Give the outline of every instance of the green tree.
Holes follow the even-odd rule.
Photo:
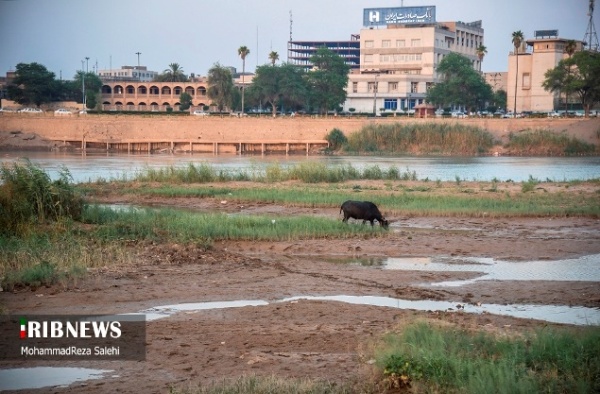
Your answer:
[[[158,75],[155,79],[155,81],[160,82],[184,82],[188,80],[188,76],[184,72],[183,68],[177,63],[172,63],[167,66],[170,68],[165,69],[162,74]]]
[[[275,51],[271,51],[268,57],[271,62],[272,66],[275,66],[275,64],[279,59],[279,54]]]
[[[278,106],[283,102],[291,106],[295,106],[299,105],[305,100],[307,93],[307,86],[302,69],[284,62],[281,66],[265,65],[258,67],[249,92],[254,99],[262,102],[269,103],[272,107],[272,113],[275,117]]]
[[[83,84],[85,84],[85,92],[86,108],[91,109],[95,108],[98,102],[97,95],[100,91],[102,86],[102,82],[96,74],[88,72],[78,71],[74,77],[73,81],[71,81],[70,88],[72,99],[78,103],[82,103],[82,92]]]
[[[519,49],[524,38],[523,32],[520,30],[512,33],[512,42],[514,46],[515,50],[516,62],[515,83],[514,102],[513,115],[516,114],[517,91],[518,79]]]
[[[573,40],[569,40],[566,44],[564,50],[566,54],[567,52],[568,57],[571,58],[575,52],[577,47],[577,43]],[[568,104],[570,95],[570,91],[569,90],[565,90],[565,111],[568,112]],[[567,80],[568,79],[570,79],[571,70],[571,66],[569,63],[568,68]],[[570,87],[568,83],[567,85],[567,89]]]
[[[57,87],[55,80],[55,74],[47,70],[45,66],[35,63],[20,63],[16,65],[15,78],[12,83],[7,88],[7,93],[12,100],[22,105],[29,105],[33,104],[39,107],[41,104],[53,101],[53,93]]]
[[[189,93],[185,92],[182,92],[179,97],[180,109],[180,111],[184,111],[189,110],[189,109],[192,105],[192,97]]]
[[[231,72],[226,68],[222,66],[217,62],[208,70],[208,81],[209,87],[207,92],[208,96],[214,103],[221,113],[225,107],[231,107],[232,101],[234,86]]]
[[[571,57],[561,60],[555,68],[548,70],[545,74],[545,79],[542,85],[545,90],[556,93],[562,91],[566,91],[576,93],[585,111],[585,116],[589,116],[589,110],[600,101],[600,53],[589,51],[575,52]]]
[[[476,49],[476,53],[481,65],[484,58],[487,53],[487,47],[482,44],[480,44]]]
[[[490,101],[493,95],[491,86],[487,84],[481,74],[473,68],[471,61],[466,57],[456,53],[450,53],[440,62],[436,70],[440,75],[442,80],[427,91],[427,101],[433,104],[446,107],[451,106],[462,106],[469,109],[478,108],[482,108],[486,102]]]
[[[323,47],[318,49],[316,53],[310,58],[310,62],[315,66],[307,75],[308,82],[310,90],[310,99],[311,105],[319,109],[320,112],[326,114],[328,110],[337,109],[346,99],[346,88],[348,81],[349,66],[345,62],[343,58],[327,48]]]
[[[242,83],[241,94],[242,92],[241,99],[241,104],[242,110],[241,108],[242,115],[244,112],[244,100],[245,82],[244,78],[245,74],[245,60],[250,51],[246,46],[242,46],[238,48],[238,54],[241,58],[243,63],[242,74]]]
[[[506,109],[507,105],[507,94],[505,90],[499,89],[493,93],[491,104],[494,108],[494,112],[495,111],[500,108],[502,109]]]

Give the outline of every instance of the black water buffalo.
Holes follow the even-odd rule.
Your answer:
[[[387,220],[382,215],[377,207],[374,203],[367,201],[352,201],[350,200],[345,202],[341,205],[340,214],[343,210],[344,216],[343,222],[347,222],[348,218],[355,218],[353,219],[363,220],[363,224],[368,221],[374,226],[374,220],[378,221],[382,227],[387,228],[389,224]]]

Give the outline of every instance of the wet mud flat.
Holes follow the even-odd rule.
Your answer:
[[[543,316],[517,317],[473,309],[490,305],[508,306],[517,305],[600,308],[600,287],[595,276],[600,268],[600,220],[584,218],[470,219],[454,218],[405,218],[392,226],[386,237],[338,240],[312,240],[288,242],[217,242],[212,250],[203,250],[194,245],[156,244],[137,245],[135,263],[127,267],[108,267],[92,271],[86,279],[63,287],[41,288],[34,292],[0,293],[1,304],[12,313],[98,313],[103,314],[142,313],[163,315],[147,322],[146,361],[39,362],[1,363],[0,368],[19,367],[79,367],[107,371],[102,378],[75,382],[68,387],[38,388],[29,392],[168,392],[169,386],[182,387],[246,375],[304,377],[334,381],[373,378],[371,344],[384,333],[419,319],[514,336],[523,330],[561,323],[544,320]],[[485,278],[491,266],[516,264],[523,267],[548,264],[548,271],[554,270],[557,261],[564,261],[568,272],[576,271],[578,266],[586,266],[582,276],[555,280],[551,277],[505,278]],[[394,300],[433,302],[448,302],[440,308],[392,305]],[[391,305],[354,303],[334,298],[339,296],[391,300]],[[260,301],[256,304],[204,308],[180,305],[235,302]],[[394,259],[404,259],[410,269],[391,269]],[[444,264],[448,268],[433,269],[433,264]],[[335,215],[334,211],[323,210],[322,215]]]

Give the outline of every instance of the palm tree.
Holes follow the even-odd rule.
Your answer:
[[[268,56],[271,61],[272,65],[275,66],[276,61],[279,60],[279,54],[275,51],[271,51]]]
[[[476,49],[476,53],[478,58],[480,62],[480,70],[478,71],[481,71],[481,63],[484,57],[487,53],[487,47],[482,44],[480,44]]]
[[[242,114],[244,114],[244,92],[245,88],[244,84],[245,64],[245,60],[246,56],[250,53],[250,50],[245,46],[240,46],[242,47],[238,48],[238,53],[241,58],[243,62],[242,81]]]
[[[575,52],[577,47],[576,41],[574,40],[568,40],[565,46],[565,52],[569,56],[569,60]],[[565,88],[565,114],[569,113],[568,112],[568,108],[569,92],[570,88],[569,90],[568,84]],[[569,64],[567,75],[567,83],[569,82],[570,78],[571,68],[571,64]]]
[[[523,31],[519,30],[517,31],[512,33],[512,42],[515,48],[516,64],[515,88],[514,105],[513,112],[513,116],[516,116],[516,107],[517,95],[518,73],[518,52],[522,42],[524,39]]]
[[[182,68],[178,63],[171,63],[168,68],[163,71],[165,75],[167,81],[172,82],[181,81],[185,81],[186,77]]]

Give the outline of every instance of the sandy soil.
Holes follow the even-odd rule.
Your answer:
[[[287,297],[306,295],[375,295],[411,300],[446,300],[458,303],[537,304],[574,305],[600,308],[600,287],[597,282],[507,282],[481,281],[462,287],[425,287],[418,284],[472,278],[476,273],[397,271],[326,261],[347,258],[455,256],[488,257],[513,261],[567,258],[600,253],[600,220],[588,218],[530,218],[524,219],[401,217],[394,221],[387,236],[361,239],[281,242],[219,242],[209,252],[196,246],[163,243],[131,245],[137,258],[131,266],[96,269],[84,280],[64,286],[0,294],[1,305],[12,313],[38,313],[59,314],[135,312],[162,305],[203,301],[264,300],[270,303],[265,306],[183,312],[147,324],[147,357],[145,362],[121,361],[0,363],[0,368],[11,366],[74,366],[112,370],[111,377],[75,384],[67,388],[51,388],[27,391],[45,393],[113,393],[168,392],[169,387],[182,388],[245,375],[299,377],[344,381],[377,379],[370,364],[372,342],[384,333],[416,319],[428,319],[471,329],[480,329],[509,335],[526,329],[549,325],[545,322],[486,314],[468,314],[456,309],[445,312],[420,311],[319,301],[274,302]],[[171,200],[169,204],[191,209],[321,215],[340,218],[338,209],[290,208],[267,204],[225,205],[213,200]],[[104,202],[125,202],[105,196]]]

